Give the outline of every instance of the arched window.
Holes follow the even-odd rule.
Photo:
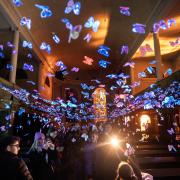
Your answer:
[[[107,115],[106,100],[106,90],[103,88],[96,88],[93,94],[93,98],[94,110],[95,116],[97,121],[106,121],[107,119]]]
[[[49,77],[46,77],[45,82],[45,86],[46,84],[49,88],[50,86],[50,82]]]

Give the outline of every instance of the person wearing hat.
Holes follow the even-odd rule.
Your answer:
[[[20,138],[15,136],[8,136],[10,135],[3,137],[0,141],[0,179],[3,180],[33,180],[33,179],[24,160],[18,157],[18,153],[20,149],[19,142],[20,144]]]

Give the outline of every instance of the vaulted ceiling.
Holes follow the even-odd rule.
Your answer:
[[[73,67],[77,67],[81,70],[76,74],[83,80],[87,80],[96,77],[104,77],[105,74],[112,72],[120,72],[125,61],[129,60],[136,51],[145,38],[152,29],[152,24],[165,16],[171,9],[178,0],[135,0],[137,1],[129,0],[74,0],[75,2],[79,1],[81,4],[81,8],[80,15],[76,15],[72,12],[68,14],[64,14],[64,10],[67,5],[68,0],[48,0],[50,1],[38,0],[34,1],[30,0],[23,0],[23,6],[17,7],[12,3],[12,0],[1,0],[0,3],[3,15],[7,14],[9,18],[6,18],[6,20],[12,21],[19,30],[24,38],[32,42],[34,51],[42,62],[48,64],[54,71],[58,70],[55,64],[60,59],[69,69]],[[67,18],[74,25],[82,25],[82,30],[79,35],[78,39],[73,40],[73,38],[69,44],[68,41],[69,31],[62,22],[62,18]],[[95,20],[100,20],[100,25],[97,32],[93,32],[91,27],[88,29],[83,26],[90,16],[93,16]],[[44,5],[49,7],[53,13],[51,17],[42,19],[40,16],[40,10],[34,6],[37,4]],[[137,34],[132,32],[132,25],[135,23],[146,24],[146,34]],[[97,50],[100,45],[105,45],[110,47],[110,58],[105,58],[98,54]],[[25,17],[32,19],[32,27],[29,31],[26,27],[20,25],[20,18]],[[131,16],[125,16],[119,13],[119,6],[130,7]],[[42,42],[45,42],[50,45],[52,49],[50,54],[39,49]],[[101,58],[111,62],[111,65],[106,69],[99,67],[98,62]],[[122,45],[129,45],[129,51],[128,55],[120,55],[120,49]],[[94,59],[94,62],[92,66],[87,65],[83,63],[84,55]],[[52,33],[56,33],[60,38],[60,43],[56,44],[52,38]],[[93,36],[89,43],[84,40],[84,37],[89,33]],[[1,29],[5,28],[9,25],[1,23]],[[68,74],[69,78],[74,78],[74,75]],[[0,22],[4,21],[0,16]]]

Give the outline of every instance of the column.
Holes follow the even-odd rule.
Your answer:
[[[18,54],[19,38],[19,33],[18,29],[14,31],[14,37],[13,42],[14,48],[11,55],[11,64],[13,67],[13,68],[10,72],[9,81],[14,84],[16,83],[16,79],[17,63]]]
[[[157,81],[161,80],[163,78],[162,69],[162,61],[160,48],[159,35],[158,33],[153,33],[154,47],[155,56],[156,62],[156,71]]]
[[[44,85],[42,81],[43,76],[42,71],[43,67],[43,63],[41,62],[39,63],[38,74],[38,90],[40,94]]]

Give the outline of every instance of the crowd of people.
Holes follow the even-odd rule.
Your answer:
[[[0,175],[0,179],[17,180],[25,179],[30,180],[32,179],[37,180],[79,180],[96,180],[133,179],[147,179],[145,178],[154,179],[150,174],[142,173],[135,158],[133,145],[129,143],[129,139],[121,130],[113,129],[113,125],[108,123],[104,124],[98,124],[80,125],[78,122],[66,128],[64,126],[57,129],[51,124],[46,132],[40,131],[35,133],[31,147],[27,150],[24,146],[20,152],[23,158],[24,159],[18,157],[18,153],[20,149],[20,138],[15,136],[5,136],[1,139],[0,146],[1,150],[0,157],[0,167],[1,171]]]

